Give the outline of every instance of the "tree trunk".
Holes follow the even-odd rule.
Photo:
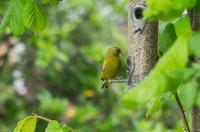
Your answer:
[[[195,105],[192,107],[192,131],[195,132],[200,132],[200,107],[199,107]],[[200,15],[195,13],[191,10],[188,10],[188,15],[189,13],[190,20],[192,27],[193,31],[195,31],[200,30]],[[196,57],[194,57],[194,60],[199,63],[200,63],[200,58]]]
[[[192,131],[195,132],[200,132],[200,108],[197,106],[195,104],[192,108]]]
[[[146,22],[145,18],[143,17],[141,12],[144,10],[139,10],[143,5],[145,9],[145,0],[129,0],[128,23],[128,49],[127,70],[127,78],[128,80],[131,76],[130,82],[128,82],[129,87],[132,87],[144,79],[144,78],[149,72],[153,67],[157,60],[158,56],[158,48],[157,44],[158,34],[158,22]],[[143,27],[139,30],[138,31],[138,27]]]

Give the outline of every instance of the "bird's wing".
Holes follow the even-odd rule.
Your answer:
[[[105,78],[105,80],[107,79],[111,79],[115,78],[118,74],[120,67],[120,62],[119,58],[108,58],[104,61],[102,69],[101,77],[104,81]]]

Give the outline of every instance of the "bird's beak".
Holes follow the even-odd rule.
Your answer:
[[[124,57],[124,55],[121,51],[119,54],[120,57]]]

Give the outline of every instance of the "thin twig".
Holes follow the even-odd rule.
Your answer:
[[[34,116],[36,116],[36,118],[44,120],[48,122],[52,121],[51,120],[51,119],[41,116],[37,115],[38,114],[33,113]]]
[[[190,129],[185,115],[183,107],[177,92],[175,92],[174,97],[175,95],[176,103],[177,103],[180,114],[181,117],[184,125],[185,129],[186,132],[190,132]]]

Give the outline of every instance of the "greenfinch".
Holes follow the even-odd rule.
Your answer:
[[[107,50],[105,54],[102,68],[101,75],[101,80],[103,80],[104,81],[102,87],[100,88],[108,88],[108,86],[109,80],[116,79],[118,76],[120,70],[121,64],[120,56],[121,57],[123,55],[121,50],[117,47],[112,47],[108,49]]]

